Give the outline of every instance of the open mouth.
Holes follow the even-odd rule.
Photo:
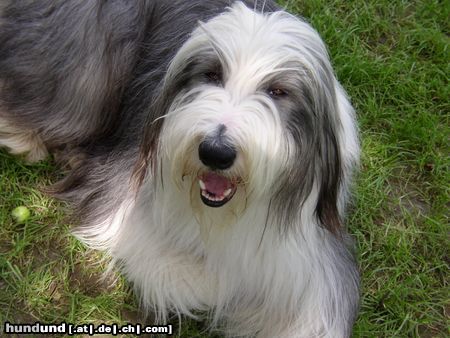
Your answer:
[[[236,191],[237,187],[236,183],[225,177],[214,172],[209,172],[204,174],[199,177],[200,193],[201,199],[206,206],[213,207],[220,207],[227,203],[232,198]]]

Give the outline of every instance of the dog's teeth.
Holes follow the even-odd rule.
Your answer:
[[[227,189],[224,193],[224,197],[225,197],[229,196],[232,191],[231,187],[230,189]]]
[[[212,201],[214,201],[216,202],[224,200],[230,193],[231,191],[230,189],[230,192],[226,191],[224,195],[220,196],[217,196],[208,192],[207,190],[202,189],[201,192],[202,196]]]
[[[206,188],[206,187],[205,183],[201,180],[199,180],[199,185],[202,190],[205,190]]]

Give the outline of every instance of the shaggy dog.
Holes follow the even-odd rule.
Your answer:
[[[139,293],[144,310],[153,311],[159,322],[166,322],[172,314],[193,316],[206,311],[212,327],[220,329],[228,336],[289,337],[349,337],[357,313],[359,296],[359,275],[343,221],[353,169],[358,163],[359,147],[353,109],[333,72],[324,43],[310,24],[283,11],[271,2],[217,0],[99,1],[10,1],[0,4],[0,145],[32,162],[56,152],[61,163],[71,168],[66,177],[51,188],[54,195],[72,204],[79,227],[73,232],[88,246],[106,251]]]

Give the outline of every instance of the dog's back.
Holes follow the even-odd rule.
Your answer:
[[[200,20],[206,20],[222,11],[231,2],[224,0],[211,2],[163,1],[84,1],[11,1],[2,5],[0,15],[0,144],[9,147],[13,152],[26,154],[31,161],[41,159],[47,149],[52,150],[65,146],[73,147],[100,146],[112,148],[124,135],[123,130],[137,129],[133,138],[127,139],[127,143],[140,140],[140,128],[143,124],[154,94],[161,82],[168,64],[174,55]]]

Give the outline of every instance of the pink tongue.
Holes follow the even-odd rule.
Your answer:
[[[232,183],[226,178],[213,172],[208,172],[208,173],[202,176],[201,179],[204,183],[207,191],[217,196],[222,196],[226,190],[232,188]]]

